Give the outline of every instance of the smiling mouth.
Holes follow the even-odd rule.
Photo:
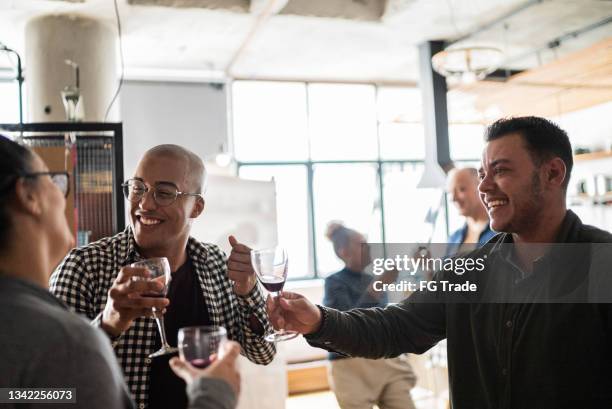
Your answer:
[[[489,201],[485,204],[487,204],[487,209],[490,210],[490,211],[503,206],[507,205],[509,202],[509,201],[505,199],[500,199],[502,200],[495,200]]]
[[[137,215],[137,218],[140,223],[146,226],[152,226],[160,224],[162,220],[156,218],[143,216],[141,215]]]

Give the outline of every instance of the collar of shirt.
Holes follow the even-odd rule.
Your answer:
[[[573,264],[574,253],[565,249],[562,243],[572,243],[578,241],[578,236],[582,223],[576,214],[570,210],[568,210],[563,220],[558,234],[554,242],[561,245],[554,246],[543,256],[534,261],[533,273],[537,272],[543,269],[548,269],[553,265],[566,265],[568,262]],[[514,253],[512,244],[514,243],[512,234],[508,233],[503,233],[491,251],[492,254],[500,257],[509,264],[521,274],[521,280],[532,274],[523,270],[515,261]]]
[[[127,239],[127,250],[123,261],[123,265],[127,265],[144,259],[140,254],[130,225],[128,225],[124,231]],[[188,238],[187,251],[188,256],[191,260],[198,259],[196,262],[200,261],[202,262],[206,260],[208,254],[207,249],[191,236]]]

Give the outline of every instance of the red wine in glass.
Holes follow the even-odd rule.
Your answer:
[[[261,283],[268,291],[273,293],[282,291],[286,280],[282,277],[272,276],[267,275],[265,276],[258,276]]]
[[[264,249],[251,251],[251,263],[256,274],[262,285],[276,298],[280,297],[288,272],[288,261],[287,252],[281,247]],[[298,332],[281,329],[265,335],[264,339],[270,342],[286,341],[295,338],[298,334]]]
[[[209,366],[212,362],[212,360],[210,359],[197,358],[192,360],[188,362],[193,366],[200,369],[203,369]]]
[[[164,257],[142,260],[131,264],[132,267],[145,268],[149,273],[148,281],[157,281],[162,283],[163,288],[158,292],[150,292],[142,295],[157,298],[161,298],[165,296],[171,280],[171,274],[169,261]],[[160,356],[177,352],[178,348],[173,347],[168,344],[165,329],[163,311],[158,311],[154,306],[152,310],[160,335],[162,347],[157,351],[149,355],[149,358]]]
[[[184,327],[179,329],[178,336],[178,341],[179,353],[181,360],[188,362],[195,367],[202,369],[208,367],[212,362],[211,355],[221,356],[222,351],[222,347],[227,338],[227,332],[224,327],[218,326],[196,326],[194,327]]]

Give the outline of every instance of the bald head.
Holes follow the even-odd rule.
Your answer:
[[[477,186],[479,182],[478,177],[478,172],[476,168],[470,167],[466,167],[464,168],[455,168],[450,171],[448,176],[449,182],[459,179],[463,180],[467,182],[474,182]]]
[[[478,190],[479,179],[477,170],[475,168],[467,167],[466,168],[454,169],[449,172],[448,176],[447,189],[453,202],[457,207],[459,211],[463,216],[474,217],[483,210],[480,200]]]
[[[187,179],[190,191],[193,193],[202,193],[205,188],[206,180],[206,172],[205,167],[200,157],[194,153],[178,145],[170,144],[162,144],[154,147],[145,152],[142,159],[154,157],[164,157],[176,159],[181,162],[187,164]]]

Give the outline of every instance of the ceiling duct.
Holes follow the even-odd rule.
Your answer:
[[[336,0],[332,1],[328,0],[289,0],[287,4],[279,14],[284,15],[292,15],[335,18],[339,18],[352,20],[371,21],[379,21],[385,11],[386,0]]]

